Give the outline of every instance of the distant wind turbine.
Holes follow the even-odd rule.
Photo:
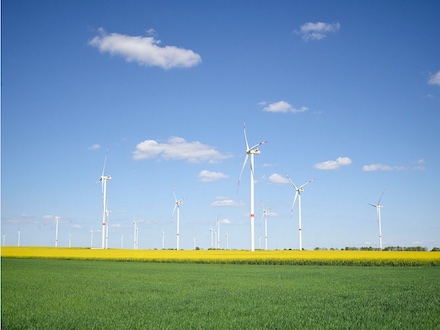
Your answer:
[[[220,227],[221,221],[219,217],[217,219],[217,249],[220,249]]]
[[[368,204],[376,208],[377,212],[377,216],[379,231],[379,241],[381,251],[383,248],[382,242],[382,238],[381,219],[381,208],[383,208],[383,205],[380,204],[382,198],[385,191],[384,191],[380,197],[377,203],[378,204],[372,204],[370,203]]]
[[[134,244],[133,249],[136,250],[138,249],[138,237],[139,239],[138,232],[138,222],[135,218],[133,222],[134,226]]]
[[[304,190],[304,187],[308,184],[314,181],[315,179],[310,180],[304,184],[298,187],[294,184],[290,177],[286,174],[286,176],[296,191],[294,199],[292,205],[291,210],[291,214],[292,214],[297,197],[298,199],[298,209],[299,237],[299,250],[302,251],[302,227],[301,200],[301,194]]]
[[[254,215],[255,217],[254,210],[254,154],[261,154],[258,148],[259,146],[267,143],[267,141],[261,142],[249,148],[246,132],[246,126],[244,123],[244,136],[246,147],[246,154],[245,159],[243,163],[240,175],[238,182],[238,188],[240,183],[240,182],[243,171],[248,159],[249,155],[251,156],[250,165],[250,224],[250,232],[251,230],[250,238],[251,242],[250,243],[250,251],[253,252],[255,251],[254,232]]]
[[[17,244],[18,248],[20,245],[21,236],[21,232],[19,228],[18,230],[17,235]]]
[[[176,249],[179,250],[180,248],[179,235],[180,237],[180,205],[184,203],[183,202],[184,198],[178,199],[177,198],[175,193],[173,189],[173,192],[175,200],[175,205],[172,213],[172,217],[174,216],[174,212],[175,212],[177,208],[177,221],[176,228],[177,226],[176,235]]]
[[[58,247],[58,233],[59,223],[60,217],[56,216],[55,215],[56,226],[55,241],[55,247]]]
[[[267,218],[268,214],[270,211],[270,209],[265,209],[263,203],[262,204],[263,212],[262,217],[264,217],[264,230],[265,246],[265,250],[268,250],[268,241],[267,224]]]
[[[105,157],[103,169],[102,174],[98,181],[96,183],[100,181],[101,181],[102,185],[103,210],[102,217],[102,243],[101,248],[104,249],[106,248],[105,244],[106,238],[106,233],[107,233],[106,229],[107,207],[107,180],[108,180],[112,179],[110,175],[106,175],[104,174],[105,170],[107,157],[108,153],[108,149]]]

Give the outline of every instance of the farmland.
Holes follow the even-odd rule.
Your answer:
[[[270,251],[257,251],[253,252],[234,250],[131,250],[118,249],[94,250],[83,248],[23,247],[22,247],[2,247],[2,257],[27,258],[44,258],[67,259],[94,260],[141,261],[149,262],[204,263],[262,264],[283,265],[371,265],[382,266],[386,265],[395,266],[440,266],[440,252],[378,251],[292,251],[288,250]]]
[[[2,329],[27,329],[31,328],[52,329],[102,329],[106,328],[157,329],[189,328],[198,329],[261,329],[276,328],[331,329],[350,328],[363,329],[370,328],[393,329],[397,328],[420,329],[440,328],[440,267],[427,267],[309,266],[252,265],[246,264],[214,264],[138,262],[118,262],[114,261],[2,258]]]

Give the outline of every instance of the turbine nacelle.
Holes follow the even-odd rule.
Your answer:
[[[260,150],[258,149],[253,149],[255,150],[249,149],[251,150],[247,150],[246,153],[249,154],[260,154]]]

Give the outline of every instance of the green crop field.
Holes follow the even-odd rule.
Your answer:
[[[2,258],[1,289],[1,329],[279,329],[440,329],[440,267],[299,266],[162,263],[37,259],[16,259]]]

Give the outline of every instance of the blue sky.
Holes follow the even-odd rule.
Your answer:
[[[284,175],[288,174],[298,186],[315,177],[302,194],[303,248],[359,246],[379,246],[376,210],[367,203],[377,203],[381,193],[383,245],[440,247],[440,155],[437,148],[440,140],[440,26],[438,1],[196,1],[46,1],[42,2],[2,1],[2,240],[7,245],[17,245],[20,230],[20,245],[55,245],[55,215],[60,216],[59,246],[75,246],[90,246],[93,230],[93,247],[101,246],[102,185],[97,184],[108,149],[105,174],[113,178],[106,183],[110,216],[109,247],[133,248],[133,219],[138,220],[140,249],[161,248],[163,230],[166,248],[176,248],[176,216],[172,217],[175,196],[185,198],[180,211],[180,248],[192,250],[194,243],[201,248],[211,247],[211,228],[221,219],[221,248],[250,249],[250,170],[246,167],[238,190],[237,184],[245,154],[244,121],[250,145],[267,140],[255,157],[255,247],[264,247],[262,218],[263,206],[270,210],[268,220],[268,249],[299,248],[297,204],[291,215],[294,190]]]

